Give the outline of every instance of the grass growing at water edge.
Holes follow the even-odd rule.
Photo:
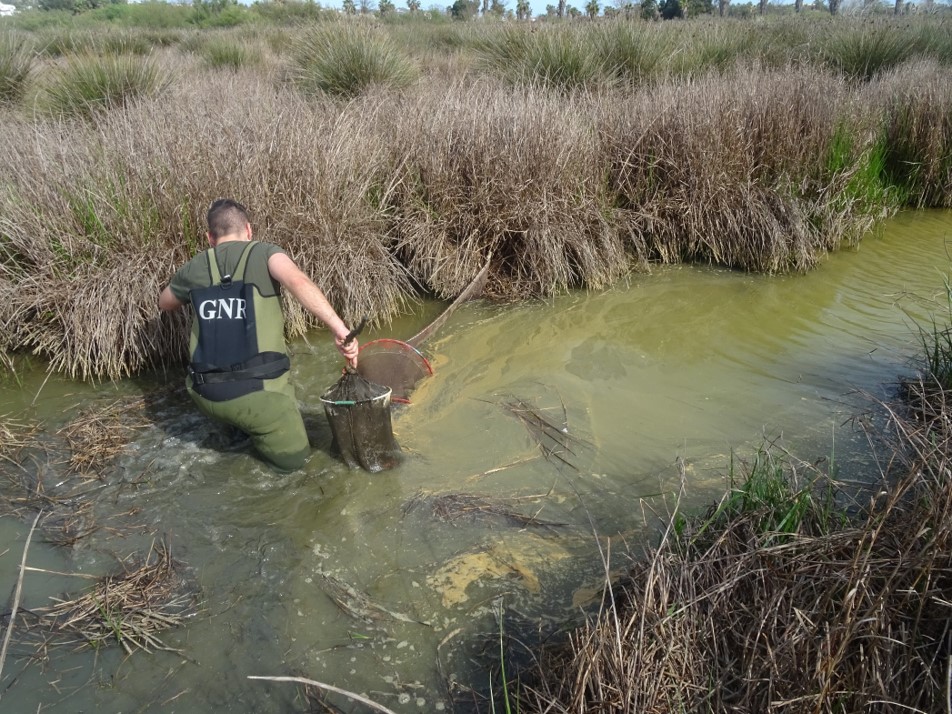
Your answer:
[[[675,530],[678,535],[689,535],[688,545],[694,547],[704,540],[706,534],[723,532],[730,524],[745,518],[752,532],[769,543],[784,543],[797,534],[810,533],[825,533],[843,517],[835,509],[834,484],[828,480],[821,485],[799,477],[790,460],[783,454],[765,445],[758,449],[747,463],[740,462],[732,451],[728,475],[730,487],[726,495],[713,510],[690,528],[686,519],[678,513]]]

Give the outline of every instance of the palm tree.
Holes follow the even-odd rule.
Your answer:
[[[588,0],[585,6],[585,10],[590,19],[594,19],[598,14],[599,8],[598,0]]]

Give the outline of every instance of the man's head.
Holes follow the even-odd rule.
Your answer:
[[[242,204],[230,199],[218,199],[210,205],[207,214],[208,233],[210,241],[216,241],[223,237],[236,234],[244,234],[249,226],[249,219],[247,210]]]

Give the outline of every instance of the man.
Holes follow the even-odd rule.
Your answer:
[[[260,455],[280,470],[289,471],[302,467],[310,448],[289,375],[290,364],[284,337],[284,323],[280,299],[280,287],[287,289],[308,311],[324,323],[334,335],[337,348],[352,366],[356,366],[358,346],[355,338],[345,344],[349,331],[319,288],[297,266],[280,246],[252,240],[252,231],[246,207],[228,198],[214,201],[207,214],[209,248],[196,256],[178,270],[159,297],[159,309],[170,312],[190,303],[193,308],[187,390],[203,414],[233,426],[248,434]]]

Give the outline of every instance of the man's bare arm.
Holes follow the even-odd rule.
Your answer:
[[[349,333],[349,329],[338,315],[321,290],[294,262],[290,257],[283,253],[275,253],[269,258],[268,265],[270,274],[301,303],[303,307],[327,326],[335,336],[335,342],[343,355],[352,362],[356,361],[357,351],[357,343],[356,339],[346,346],[341,345]]]
[[[185,304],[174,295],[168,285],[160,294],[158,304],[160,310],[165,311],[171,311],[180,308]]]

